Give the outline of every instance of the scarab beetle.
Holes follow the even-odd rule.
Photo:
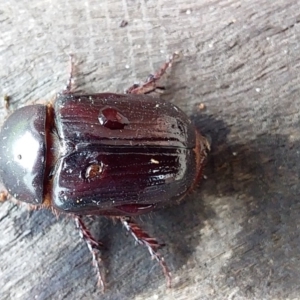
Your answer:
[[[195,128],[188,117],[175,105],[147,95],[157,89],[159,80],[172,63],[175,55],[155,74],[150,76],[146,82],[140,85],[134,85],[127,90],[125,94],[101,93],[95,94],[77,94],[72,91],[73,61],[67,87],[63,92],[58,94],[54,103],[29,105],[21,108],[12,113],[5,122],[0,133],[0,176],[8,192],[18,200],[64,213],[72,214],[93,256],[93,261],[96,266],[100,284],[104,289],[104,283],[95,250],[100,245],[91,235],[82,220],[82,215],[105,215],[119,219],[134,237],[137,242],[146,246],[152,256],[159,262],[170,286],[171,276],[163,257],[158,253],[159,244],[156,239],[152,238],[135,223],[132,217],[147,213],[183,198],[196,184],[201,176],[209,148],[209,143]]]

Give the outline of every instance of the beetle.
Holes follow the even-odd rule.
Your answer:
[[[171,66],[176,57],[175,53],[155,74],[150,76],[144,83],[132,85],[124,94],[107,93],[87,94],[73,92],[74,62],[71,56],[71,70],[66,88],[58,94],[54,102],[46,105],[35,104],[22,107],[13,112],[4,123],[0,132],[0,173],[1,179],[9,194],[20,201],[44,208],[49,208],[58,213],[70,214],[75,220],[76,224],[92,255],[99,283],[104,290],[104,278],[99,264],[98,251],[101,245],[91,234],[83,222],[82,216],[104,215],[120,220],[138,243],[147,247],[152,257],[156,259],[162,268],[169,287],[171,283],[171,274],[164,259],[158,251],[161,246],[156,239],[151,237],[134,221],[134,217],[180,201],[187,193],[193,189],[201,177],[210,146],[206,138],[198,132],[186,114],[175,105],[149,95],[161,88],[159,84],[161,78]]]

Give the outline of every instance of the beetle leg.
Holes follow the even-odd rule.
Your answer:
[[[61,92],[64,94],[68,94],[72,93],[74,82],[74,58],[73,54],[69,54],[70,62],[70,68],[69,77],[66,85],[64,90]]]
[[[97,272],[98,283],[101,287],[101,288],[103,292],[105,288],[104,281],[104,276],[101,271],[100,261],[101,261],[100,257],[99,257],[98,253],[102,244],[100,242],[96,241],[86,226],[83,221],[82,216],[74,215],[74,218],[76,226],[79,230],[81,238],[83,238],[87,244],[88,248],[92,255],[92,260]]]
[[[155,238],[153,238],[140,228],[138,224],[133,221],[132,218],[128,217],[119,217],[120,220],[124,226],[132,235],[138,244],[146,246],[152,258],[155,258],[159,263],[162,268],[167,281],[167,286],[171,288],[171,274],[163,257],[157,251],[161,246],[157,241]]]
[[[179,57],[179,53],[174,53],[170,58],[154,75],[150,75],[147,79],[143,84],[135,84],[130,87],[126,90],[126,94],[148,94],[155,91],[160,92],[158,91],[164,90],[164,87],[158,85],[158,83],[161,78],[172,65],[175,60]]]

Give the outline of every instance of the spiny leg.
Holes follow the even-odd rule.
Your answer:
[[[128,88],[126,91],[127,94],[148,94],[157,90],[161,90],[165,88],[158,85],[159,81],[161,78],[172,65],[175,60],[179,57],[179,53],[174,53],[170,58],[154,75],[150,75],[147,79],[143,84],[135,84]]]
[[[101,266],[99,261],[101,261],[101,260],[98,254],[100,249],[102,245],[101,243],[95,240],[95,239],[87,228],[83,221],[82,216],[74,215],[74,218],[76,226],[79,230],[81,238],[83,238],[87,244],[88,248],[92,255],[92,260],[97,272],[98,283],[101,287],[102,292],[104,292],[105,287],[104,280],[104,276],[101,271]]]
[[[162,268],[167,281],[167,286],[171,288],[171,274],[163,257],[157,251],[161,246],[157,241],[156,239],[151,237],[144,231],[140,228],[138,224],[133,221],[132,218],[128,217],[118,217],[124,226],[132,235],[138,244],[146,246],[152,258],[155,258],[159,263]]]
[[[69,77],[66,85],[63,91],[61,92],[64,94],[68,94],[72,93],[74,82],[73,83],[74,77],[74,64],[75,66],[74,60],[74,56],[73,54],[69,54],[70,62],[70,68]]]

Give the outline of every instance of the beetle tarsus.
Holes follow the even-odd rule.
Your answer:
[[[132,218],[128,217],[119,217],[120,220],[124,226],[131,234],[134,238],[138,244],[146,246],[152,258],[155,258],[159,263],[162,268],[167,281],[167,286],[171,288],[171,274],[163,256],[159,253],[157,251],[162,245],[158,243],[158,241],[154,238],[153,238],[147,233],[141,229],[139,225],[132,220]]]
[[[74,218],[76,226],[79,230],[81,238],[83,238],[87,244],[88,248],[92,255],[92,261],[97,273],[98,283],[98,284],[101,288],[102,292],[104,292],[105,288],[104,280],[104,276],[101,271],[101,259],[98,254],[99,254],[100,247],[103,245],[95,239],[90,232],[86,226],[83,221],[82,216],[74,215]]]
[[[127,95],[128,94],[148,94],[154,92],[162,93],[161,92],[165,88],[159,85],[159,81],[166,72],[171,67],[175,60],[179,57],[179,53],[174,53],[166,63],[154,74],[149,75],[146,81],[142,84],[134,84],[126,90]]]

